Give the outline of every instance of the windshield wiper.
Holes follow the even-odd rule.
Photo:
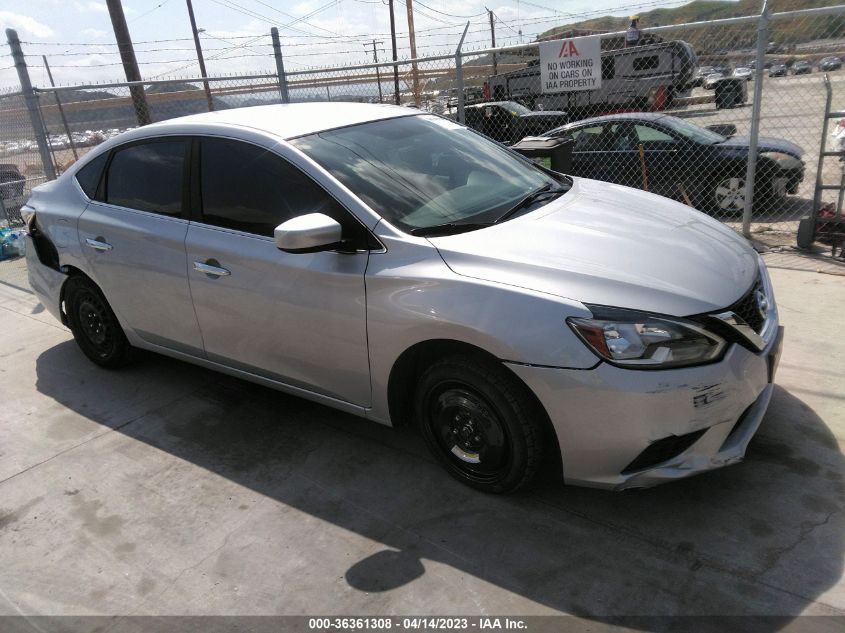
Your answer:
[[[432,236],[441,236],[457,234],[491,226],[494,222],[487,222],[483,223],[446,223],[423,227],[414,228],[409,231],[410,235],[427,237]]]
[[[553,183],[549,183],[533,191],[527,195],[505,213],[495,220],[495,224],[508,219],[536,202],[545,195],[560,195],[568,191],[568,188],[560,187],[553,187]]]

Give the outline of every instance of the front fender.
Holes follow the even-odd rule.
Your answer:
[[[367,273],[367,321],[373,396],[373,408],[369,416],[380,421],[388,421],[388,381],[393,366],[404,351],[419,343],[432,340],[451,340],[475,346],[504,361],[520,364],[584,369],[596,366],[597,359],[566,325],[566,317],[591,315],[581,303],[552,295],[458,275],[449,269],[434,248],[427,244],[387,240],[387,253],[371,255]]]

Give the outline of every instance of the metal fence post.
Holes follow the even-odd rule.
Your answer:
[[[749,155],[746,176],[744,205],[742,223],[742,233],[746,238],[750,238],[751,225],[757,161],[758,155],[758,143],[762,95],[764,76],[765,55],[768,39],[770,12],[768,5],[768,0],[764,0],[762,9],[758,24],[755,69],[755,81],[752,108]]]
[[[59,97],[58,91],[54,89],[53,93],[63,125],[66,134],[75,160],[79,158],[75,143],[72,136],[64,110],[62,103]],[[55,83],[48,62],[46,55],[42,55],[43,62],[52,88],[55,88]]]
[[[22,92],[38,148],[45,176],[50,180],[56,179],[56,174],[45,130],[38,106],[38,100],[32,86],[17,32],[9,27],[6,32],[8,42],[18,75]]]
[[[271,33],[272,43],[276,66],[281,99],[281,103],[289,103],[289,95],[287,82],[281,49],[278,29],[272,26]]]
[[[470,24],[471,23],[467,22],[455,52],[456,75],[457,99],[457,119],[459,123],[465,124],[465,100],[461,49]]]

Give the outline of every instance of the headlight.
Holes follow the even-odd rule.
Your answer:
[[[786,169],[801,165],[800,159],[792,155],[786,153],[773,151],[771,152],[764,152],[759,155],[772,160],[777,163],[780,167]]]
[[[660,369],[700,364],[716,360],[721,356],[726,344],[722,338],[705,330],[697,324],[679,319],[651,315],[643,312],[599,306],[587,306],[593,314],[594,318],[569,318],[567,322],[581,339],[599,356],[610,363],[634,369]]]

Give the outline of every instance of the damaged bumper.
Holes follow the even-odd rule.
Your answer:
[[[537,395],[552,420],[559,440],[566,483],[613,489],[647,487],[725,466],[740,461],[751,438],[757,430],[768,406],[773,390],[772,382],[779,356],[782,329],[775,321],[770,326],[765,348],[758,354],[734,343],[721,362],[703,366],[661,371],[632,371],[602,363],[590,370],[561,369],[512,364],[507,364]]]
[[[29,283],[34,293],[46,310],[61,322],[65,323],[61,307],[61,291],[67,275],[44,264],[40,260],[34,243],[30,235],[25,236],[26,244],[26,255]]]

